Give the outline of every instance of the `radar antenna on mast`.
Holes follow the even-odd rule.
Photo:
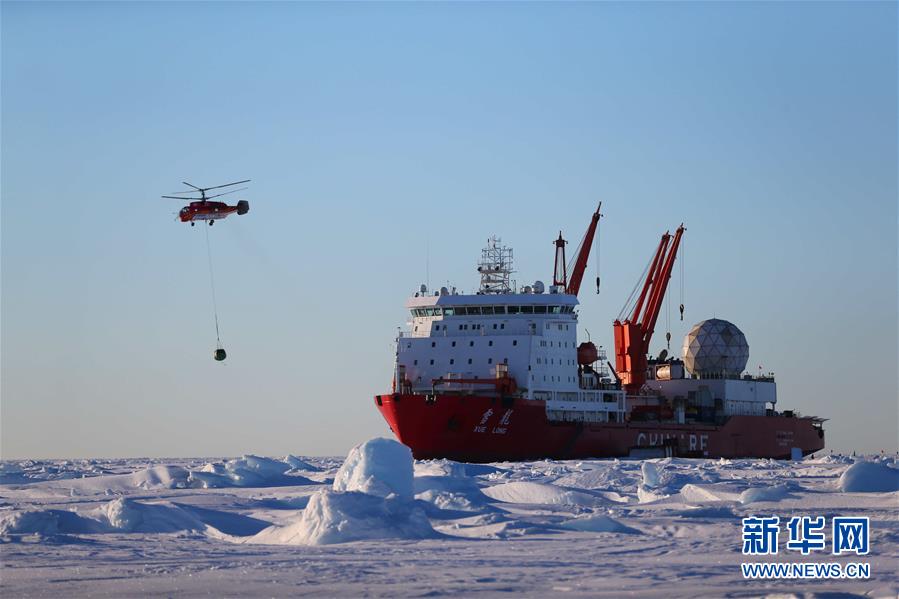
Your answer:
[[[487,240],[487,245],[482,251],[482,255],[477,269],[481,276],[479,294],[504,294],[511,293],[511,281],[510,276],[514,271],[512,267],[513,259],[513,249],[501,245],[501,239],[494,236]]]

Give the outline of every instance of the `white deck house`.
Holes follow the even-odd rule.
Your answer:
[[[509,286],[508,276],[511,271],[511,250],[493,246],[494,255],[503,257],[502,266],[483,260],[479,269],[482,281],[480,293],[467,295],[456,294],[444,288],[432,295],[424,288],[406,303],[411,315],[407,330],[397,337],[396,371],[398,379],[405,378],[416,394],[451,392],[474,393],[489,391],[487,386],[466,383],[434,385],[435,379],[496,379],[498,365],[503,365],[516,382],[522,399],[546,401],[548,414],[553,420],[620,421],[625,412],[624,393],[616,389],[600,389],[595,377],[579,375],[577,359],[577,297],[552,288],[545,294],[540,281],[516,294]]]

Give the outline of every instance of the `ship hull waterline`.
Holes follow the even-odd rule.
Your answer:
[[[375,404],[400,442],[408,446],[416,459],[448,459],[467,462],[483,462],[624,457],[655,448],[667,448],[669,455],[704,458],[758,458],[789,459],[793,448],[800,448],[804,456],[824,448],[823,431],[809,418],[782,416],[731,416],[722,424],[700,423],[638,422],[616,423],[553,422],[547,419],[544,401],[461,394],[434,395],[392,393],[375,396]]]

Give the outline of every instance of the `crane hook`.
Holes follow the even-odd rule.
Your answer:
[[[670,331],[666,333],[667,349],[670,350],[670,345],[671,335]]]
[[[680,313],[680,320],[683,321],[684,311],[684,305],[682,302],[679,307]]]

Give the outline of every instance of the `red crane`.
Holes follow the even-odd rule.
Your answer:
[[[598,223],[601,216],[600,210],[601,206],[601,201],[592,217],[592,220],[576,253],[576,259],[573,266],[570,270],[571,274],[570,278],[567,277],[564,246],[567,242],[562,238],[561,231],[558,239],[554,242],[556,246],[556,254],[553,284],[563,287],[565,293],[577,295],[580,288]]]
[[[627,394],[637,394],[645,383],[647,367],[647,353],[656,322],[658,318],[684,228],[682,223],[673,237],[667,231],[662,237],[648,269],[645,281],[631,316],[623,321],[616,319],[613,326],[616,358],[616,372]]]

